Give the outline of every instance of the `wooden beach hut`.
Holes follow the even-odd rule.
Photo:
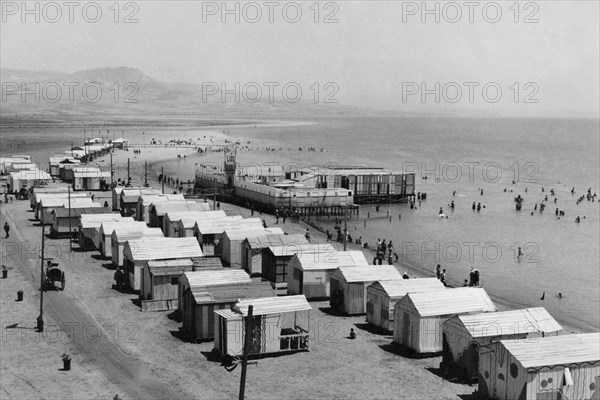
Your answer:
[[[35,204],[34,208],[35,214],[34,214],[36,219],[40,219],[42,211],[43,204],[43,200],[46,200],[47,205],[50,200],[64,199],[68,200],[69,195],[68,192],[59,192],[57,193],[40,193],[35,196]],[[71,199],[78,198],[91,198],[88,193],[75,193],[71,192]]]
[[[39,185],[43,183],[47,183],[51,182],[53,178],[47,172],[40,170],[37,169],[33,170],[20,170],[15,172],[11,172],[10,175],[11,188],[16,192],[22,188],[26,188],[28,189]]]
[[[75,191],[88,190],[100,190],[108,186],[107,184],[110,180],[110,171],[102,171],[98,168],[92,167],[77,167],[73,169],[73,188]]]
[[[148,261],[141,274],[140,297],[142,311],[160,311],[178,309],[178,294],[179,280],[183,273],[188,271],[192,271],[193,263],[191,259],[177,259],[173,260],[168,260]]]
[[[60,208],[69,208],[73,209],[82,208],[102,208],[101,204],[97,202],[93,202],[91,198],[84,197],[82,198],[70,198],[72,199],[65,198],[43,199],[40,203],[40,215],[39,219],[41,223],[45,225],[52,224],[52,210]]]
[[[194,258],[193,261],[193,271],[207,270],[222,269],[223,267],[221,259],[219,257],[209,256],[202,256],[204,257]]]
[[[348,315],[362,314],[366,313],[367,301],[366,289],[371,284],[377,281],[396,280],[403,280],[402,276],[394,265],[362,265],[360,266],[340,267],[333,271],[330,276],[330,303],[331,309]],[[288,279],[288,288],[289,286],[289,277]]]
[[[167,237],[194,237],[194,226],[196,221],[213,220],[224,218],[226,217],[225,212],[220,210],[213,211],[211,210],[206,211],[202,210],[190,211],[173,211],[169,210],[163,215],[161,228]],[[181,219],[184,219],[186,223],[180,224]],[[161,207],[155,208],[160,211]],[[191,229],[189,226],[191,223]],[[184,230],[180,230],[182,227]]]
[[[263,263],[262,270],[262,279],[269,281],[274,288],[281,289],[286,289],[287,285],[288,265],[290,261],[295,254],[310,254],[314,253],[319,254],[330,254],[336,251],[335,246],[331,243],[313,243],[315,244],[298,245],[274,246],[266,248],[263,253],[262,258]]]
[[[193,201],[186,201],[182,202],[178,201],[170,202],[157,203],[154,208],[155,215],[163,215],[162,226],[165,236],[170,237],[177,237],[174,230],[178,221],[191,213],[195,215],[200,212],[205,212],[210,211],[209,207],[207,203],[201,203]],[[209,218],[214,217],[209,214]]]
[[[244,285],[253,283],[250,277],[245,271],[239,270],[221,269],[223,270],[213,269],[201,269],[185,273],[184,274],[180,281],[178,290],[179,310],[183,312],[184,297],[186,296],[186,291],[193,291],[197,288],[202,288],[217,285],[226,285],[230,286],[235,285]]]
[[[270,247],[291,245],[290,246],[309,244],[303,234],[294,234],[290,235],[286,234],[266,234],[258,236],[246,238],[242,243],[242,253],[241,268],[247,271],[252,276],[258,276],[262,275],[262,256],[264,249]]]
[[[140,221],[145,221],[147,224],[149,221],[149,213],[151,205],[155,203],[183,202],[186,201],[183,194],[140,194],[137,204],[136,209],[136,219]]]
[[[137,205],[140,194],[153,194],[157,195],[162,194],[162,191],[158,189],[154,189],[149,187],[150,188],[125,188],[121,191],[119,203],[120,203],[120,209],[123,216],[135,216],[137,209]]]
[[[399,345],[421,354],[441,352],[443,340],[442,323],[447,320],[457,315],[487,312],[496,312],[496,307],[483,288],[466,287],[462,288],[446,289],[433,292],[409,293],[396,302],[394,309],[394,319],[393,342]]]
[[[372,325],[380,328],[385,331],[393,331],[394,325],[394,307],[397,301],[408,293],[437,291],[446,289],[438,278],[419,278],[417,279],[409,279],[375,282],[367,287],[367,322]]]
[[[141,238],[127,241],[125,246],[124,255],[124,264],[126,275],[128,279],[130,287],[134,290],[140,290],[141,276],[142,269],[146,266],[148,261],[181,259],[198,257],[202,257],[202,252],[196,240],[192,238],[141,237]]]
[[[368,262],[361,251],[338,251],[331,248],[331,253],[313,253],[297,254],[293,256],[289,263],[289,269],[287,291],[288,294],[304,294],[307,299],[326,299],[330,297],[330,279],[333,272],[340,267],[368,266]]]
[[[112,235],[115,229],[120,228],[125,228],[133,230],[138,230],[142,231],[146,226],[144,222],[138,221],[127,221],[119,220],[117,221],[102,221],[100,226],[98,235],[99,239],[99,245],[98,249],[102,256],[106,258],[112,258]]]
[[[229,216],[224,218],[219,218],[211,220],[197,221],[194,227],[194,235],[207,255],[221,256],[223,237],[225,230],[238,230],[252,228],[259,230],[264,228],[259,218],[243,218],[240,216]]]
[[[69,236],[69,234],[77,233],[79,228],[79,222],[81,215],[86,214],[98,215],[99,214],[106,214],[110,215],[112,213],[110,209],[103,207],[91,207],[87,208],[75,208],[70,210],[67,208],[57,208],[52,211],[52,226],[50,235],[53,237],[62,236]]]
[[[67,185],[60,185],[54,186],[50,187],[38,187],[32,188],[32,192],[30,196],[30,208],[35,211],[36,205],[40,199],[40,195],[61,193],[68,194],[69,189]]]
[[[112,190],[111,192],[112,196],[112,208],[115,212],[120,210],[120,199],[121,193],[125,187],[121,186],[115,186]]]
[[[451,370],[456,372],[463,378],[469,381],[477,379],[478,373],[479,352],[482,347],[500,340],[520,340],[531,339],[549,336],[555,336],[563,329],[543,307],[532,308],[490,313],[482,313],[456,316],[444,322],[442,326],[443,335],[442,366],[444,370]]]
[[[117,266],[122,267],[124,264],[124,253],[125,245],[128,240],[133,240],[145,237],[164,237],[161,229],[157,228],[150,228],[146,226],[136,226],[132,227],[123,225],[125,226],[122,227],[118,225],[113,231],[110,239],[111,247],[112,247],[111,256],[113,263]]]
[[[588,333],[564,335],[527,340],[501,340],[480,348],[478,391],[479,398],[499,400],[526,399],[589,399],[594,400],[600,398],[600,333]]]
[[[245,337],[245,320],[248,315],[248,306],[253,305],[253,319],[248,355],[258,355],[300,351],[309,349],[309,332],[311,307],[304,295],[275,297],[242,300],[236,303],[231,310],[224,309],[215,311],[215,350],[219,355],[224,356],[240,357],[243,353]]]
[[[277,296],[275,292],[268,282],[251,283],[242,285],[234,283],[230,284],[212,285],[208,287],[196,287],[192,290],[188,290],[184,295],[184,303],[182,308],[183,314],[183,330],[188,338],[195,341],[200,340],[214,339],[214,310],[229,309],[240,299],[252,299]]]
[[[119,214],[84,214],[80,216],[79,223],[79,243],[81,248],[88,249],[100,249],[100,238],[99,240],[100,228],[103,221],[133,221],[132,217],[123,217]]]
[[[157,202],[150,205],[149,214],[149,219],[148,224],[152,227],[157,227],[164,228],[164,218],[165,214],[169,212],[173,213],[177,212],[175,207],[171,207],[168,203],[170,202]],[[209,204],[201,203],[195,202],[200,204],[207,204],[199,207],[203,210],[209,210]],[[224,216],[226,215],[224,211],[216,210],[214,212],[218,213]],[[187,210],[183,210],[184,213]]]
[[[243,229],[230,228],[224,231],[221,243],[221,257],[225,266],[232,268],[241,268],[243,251],[242,246],[243,241],[249,238],[252,239],[261,236],[274,234],[275,235],[284,235],[282,228],[265,228],[261,226],[260,228],[250,227]]]

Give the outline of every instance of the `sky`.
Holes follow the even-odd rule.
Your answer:
[[[22,2],[1,1],[2,21],[0,27],[0,66],[5,68],[72,72],[85,69],[125,66],[137,68],[149,76],[164,81],[223,84],[227,88],[259,85],[265,98],[271,86],[275,98],[294,98],[298,87],[302,92],[302,99],[336,104],[429,113],[476,113],[522,116],[598,117],[600,95],[599,64],[599,2],[594,0],[572,1],[425,2],[395,1],[259,1],[255,2],[149,1],[130,2],[35,2],[27,2],[28,14]]]

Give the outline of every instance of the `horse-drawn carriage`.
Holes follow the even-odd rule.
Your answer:
[[[64,290],[65,286],[65,276],[64,271],[57,267],[60,264],[49,261],[44,275],[44,290],[50,290],[48,289],[57,290]],[[59,285],[56,284],[59,283]]]

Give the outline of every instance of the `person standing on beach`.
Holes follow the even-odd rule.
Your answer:
[[[443,269],[441,274],[440,277],[440,281],[444,284],[442,285],[447,286],[446,279],[446,269]]]
[[[5,234],[6,234],[5,238],[9,238],[9,235],[10,227],[8,223],[9,222],[5,222],[4,227]]]
[[[436,275],[437,279],[440,279],[441,277],[441,266],[439,263],[436,268]]]
[[[309,244],[310,242],[310,233],[308,227],[305,234],[305,237],[308,242]]]

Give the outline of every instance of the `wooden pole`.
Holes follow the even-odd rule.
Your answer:
[[[42,247],[41,252],[40,275],[40,313],[37,319],[37,328],[38,332],[43,332],[44,328],[43,313],[43,300],[44,286],[44,282],[43,278],[44,274],[43,270],[44,266],[45,242],[45,227],[42,223]]]
[[[245,331],[244,344],[241,375],[239,396],[239,400],[243,400],[245,393],[245,387],[247,367],[248,359],[248,355],[252,330],[253,306],[249,305],[248,309],[248,313],[246,318]]]
[[[213,210],[217,210],[216,203],[217,188],[216,179],[214,181],[214,186],[213,203]]]
[[[144,180],[145,186],[148,186],[147,175],[147,160],[145,163],[145,175]]]
[[[129,184],[130,178],[130,160],[128,157],[127,172],[127,178],[128,176],[127,184]]]
[[[162,189],[162,194],[166,193],[164,191],[164,183],[165,179],[164,172],[164,166],[161,166],[161,175],[162,179],[161,177]]]
[[[113,187],[113,161],[112,150],[111,148],[110,157],[110,169],[111,181],[110,179],[111,185],[111,190]],[[113,134],[114,136],[114,133]]]
[[[343,239],[344,241],[343,250],[346,251],[347,241],[347,204],[344,210],[344,232]]]
[[[71,201],[70,190],[70,186],[68,186],[68,207],[69,227],[69,238],[70,252],[72,252],[72,233],[71,228],[72,230],[71,215]]]

